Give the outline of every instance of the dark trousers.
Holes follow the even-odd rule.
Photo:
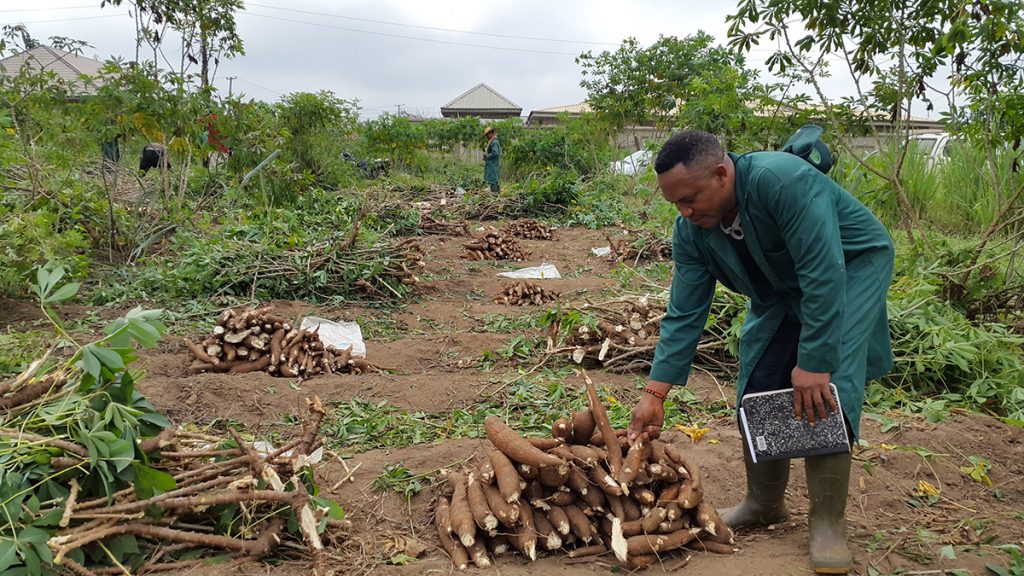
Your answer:
[[[791,372],[796,367],[801,324],[798,318],[794,315],[787,315],[780,325],[765,351],[752,371],[745,388],[744,394],[777,390],[791,387]]]
[[[801,329],[801,323],[795,315],[787,315],[784,319],[761,357],[749,376],[744,392],[744,396],[751,393],[777,390],[792,387],[791,374],[797,363],[799,341]],[[848,436],[852,442],[854,438],[850,424],[844,413],[844,420],[847,428]]]

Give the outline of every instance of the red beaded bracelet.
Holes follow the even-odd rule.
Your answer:
[[[650,394],[663,401],[667,399],[668,394],[660,392],[650,387],[646,387],[641,390],[644,392]]]

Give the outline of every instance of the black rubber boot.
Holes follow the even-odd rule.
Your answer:
[[[788,519],[788,512],[785,502],[785,492],[789,478],[789,460],[776,460],[758,463],[752,461],[746,439],[742,438],[744,449],[744,456],[747,484],[747,492],[745,498],[738,505],[720,512],[723,520],[733,529],[750,526],[767,525],[782,522]]]
[[[805,466],[810,504],[809,517],[810,539],[810,556],[814,572],[820,574],[847,574],[851,568],[852,556],[847,543],[845,520],[845,513],[851,464],[851,453],[835,454],[805,458]]]

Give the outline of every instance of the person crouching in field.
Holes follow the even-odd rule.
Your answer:
[[[862,203],[805,160],[785,152],[726,153],[713,135],[699,130],[675,133],[661,148],[654,165],[662,196],[678,209],[673,238],[674,271],[669,301],[647,386],[633,410],[627,438],[658,437],[664,420],[663,402],[674,385],[685,385],[718,283],[749,296],[749,308],[741,334],[737,404],[745,394],[793,387],[793,415],[810,423],[827,417],[826,407],[837,410],[828,383],[835,383],[851,440],[858,436],[866,381],[886,374],[893,366],[885,297],[892,278],[894,247],[888,231]],[[851,463],[850,452],[805,458],[809,497],[810,559],[815,573],[846,574],[853,560],[846,541],[845,512]],[[723,513],[723,520],[735,528],[781,522],[789,518],[784,496],[789,477],[789,460],[753,462],[744,438],[747,493],[742,502]]]
[[[141,151],[139,169],[145,172],[153,168],[161,167],[166,170],[171,170],[169,154],[164,145],[157,143],[150,143]]]

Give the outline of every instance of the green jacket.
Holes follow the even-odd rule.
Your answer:
[[[771,284],[757,292],[729,241],[720,228],[703,229],[680,217],[676,221],[673,242],[674,274],[667,313],[663,318],[650,379],[684,385],[709,313],[717,281],[732,290],[749,296],[748,311],[741,333],[737,403],[742,396],[748,377],[789,309],[802,321],[797,366],[812,372],[830,372],[855,435],[859,435],[859,424],[866,381],[886,374],[893,365],[885,301],[892,273],[894,247],[887,230],[865,206],[825,175],[800,158],[783,152],[759,152],[740,156],[729,153],[736,167],[735,189],[741,223],[750,255]]]
[[[501,147],[496,136],[488,144],[485,155],[484,174],[484,180],[488,183],[498,183],[499,178]]]

